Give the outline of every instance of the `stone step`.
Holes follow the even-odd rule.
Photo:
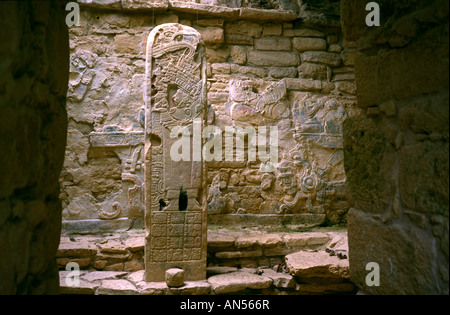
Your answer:
[[[331,232],[325,233],[318,232],[288,233],[269,233],[260,231],[244,230],[237,231],[226,229],[208,230],[208,265],[222,265],[230,267],[254,267],[273,266],[282,262],[284,256],[301,250],[312,249],[323,249],[328,248],[334,252],[341,253],[346,243],[346,233],[335,233]],[[98,270],[113,271],[137,271],[144,268],[144,244],[145,240],[144,231],[117,233],[106,236],[73,235],[69,237],[62,237],[57,254],[57,259],[60,269],[64,269],[69,262],[75,262],[83,269],[94,268]]]
[[[60,278],[61,294],[72,295],[186,295],[233,294],[259,293],[268,294],[320,294],[355,293],[355,286],[348,279],[348,263],[343,260],[339,262],[336,256],[331,257],[328,253],[322,251],[318,252],[299,252],[287,256],[287,267],[290,273],[278,272],[272,269],[241,268],[241,269],[219,266],[208,268],[208,279],[200,281],[187,281],[176,287],[168,286],[166,282],[144,282],[144,270],[132,272],[92,271],[80,270],[78,276],[72,271],[60,271]],[[311,262],[305,262],[308,258]]]

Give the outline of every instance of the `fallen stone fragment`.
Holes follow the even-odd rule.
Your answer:
[[[247,289],[264,289],[269,287],[273,282],[270,278],[253,274],[238,271],[236,272],[212,276],[208,280],[214,293],[217,294],[221,294],[238,292]]]

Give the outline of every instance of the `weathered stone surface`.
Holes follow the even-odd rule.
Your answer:
[[[232,46],[230,52],[230,56],[232,61],[236,64],[241,65],[245,64],[247,60],[247,56],[245,47],[241,46]]]
[[[113,241],[110,240],[103,244],[101,244],[99,245],[101,254],[102,253],[120,254],[124,254],[128,253],[128,252],[125,247],[121,242],[113,240]]]
[[[87,6],[95,8],[103,9],[105,8],[116,9],[120,9],[121,7],[121,0],[82,0],[78,1],[78,2],[80,6]],[[126,0],[123,2],[132,2],[130,1],[126,1]]]
[[[139,294],[139,292],[133,284],[126,280],[122,279],[120,280],[103,280],[100,287],[97,289],[96,294],[99,295],[135,295]]]
[[[206,280],[204,281],[187,281],[183,286],[177,287],[171,287],[170,289],[170,293],[174,295],[207,295],[211,293],[211,285]]]
[[[246,45],[252,45],[254,44],[254,40],[253,37],[245,35],[237,34],[226,34],[225,37],[225,41],[227,44]]]
[[[145,0],[121,0],[121,5],[124,10],[142,10],[154,12],[165,11],[169,8],[169,1],[167,0],[151,0],[153,1]],[[99,0],[83,0],[86,2],[102,2],[106,6],[105,2],[116,1],[114,0],[109,0],[105,1]],[[108,8],[110,8],[109,5]]]
[[[263,28],[263,36],[282,36],[283,26],[284,25],[276,23],[278,24],[265,24]]]
[[[207,267],[207,273],[208,277],[211,276],[219,274],[222,274],[234,272],[238,271],[239,270],[235,267],[217,266],[213,266],[211,267]]]
[[[69,285],[66,283],[66,279],[60,276],[60,294],[65,295],[92,295],[94,294],[96,290],[100,285],[85,281],[81,280],[79,281],[78,285]]]
[[[338,54],[326,52],[316,51],[308,51],[301,54],[301,58],[302,62],[309,62],[320,63],[331,66],[335,67],[340,65],[341,61],[341,56]]]
[[[254,257],[260,257],[263,255],[262,250],[250,250],[246,251],[236,251],[222,252],[218,252],[215,254],[216,258],[223,259],[245,258]]]
[[[262,269],[262,275],[269,278],[273,280],[273,285],[278,288],[282,288],[287,289],[294,288],[296,287],[296,283],[294,279],[291,275],[284,273],[280,273],[275,271],[271,269]]]
[[[231,235],[221,234],[217,233],[212,233],[210,232],[208,236],[208,246],[216,248],[227,247],[233,246],[235,241],[235,237]]]
[[[203,40],[206,44],[219,44],[224,42],[224,33],[223,28],[219,27],[197,27],[197,29],[201,35]]]
[[[172,268],[165,271],[165,280],[168,287],[179,287],[183,285],[184,283],[185,275],[185,271],[181,269],[177,268]]]
[[[92,271],[94,272],[89,272],[82,276],[81,275],[81,279],[85,280],[90,282],[98,280],[113,279],[119,278],[126,275],[128,273],[126,272],[106,271]]]
[[[296,68],[294,67],[271,67],[269,70],[268,74],[270,77],[279,79],[282,78],[293,78],[297,77],[298,72]],[[268,181],[267,180],[267,185],[272,182]],[[271,187],[267,187],[268,190]],[[263,191],[264,189],[262,185]]]
[[[180,1],[170,1],[170,9],[177,11],[189,13],[194,14],[207,14],[211,16],[215,16],[227,18],[231,18],[238,15],[239,11],[235,9],[222,6],[211,5]]]
[[[59,245],[56,257],[83,257],[95,255],[97,252],[97,248],[91,244],[90,244],[86,241],[76,242],[72,242],[68,241],[70,242],[64,242]]]
[[[135,237],[133,238],[129,238],[122,243],[124,244],[126,249],[131,251],[134,252],[144,250],[145,240],[143,237]]]
[[[322,50],[326,50],[327,45],[325,39],[321,38],[295,37],[293,40],[293,44],[294,48],[301,52],[309,50],[318,51]]]
[[[115,35],[114,43],[116,52],[119,53],[135,54],[139,54],[143,52],[143,37],[134,35],[125,34],[121,34],[116,36]]]
[[[142,282],[140,283],[139,284],[140,289],[139,291],[141,295],[165,295],[169,293],[170,292],[168,287],[166,283],[164,282]]]
[[[342,260],[335,256],[331,256],[325,251],[312,252],[306,251],[301,251],[286,256],[286,265],[291,275],[300,277],[300,278],[323,277],[333,277],[346,279],[350,277],[349,270],[349,262],[346,258]]]
[[[328,77],[328,71],[329,71],[326,65],[315,64],[311,63],[303,62],[298,68],[298,72],[300,77],[307,79],[322,80],[326,80]]]
[[[242,35],[249,36],[255,38],[260,38],[263,30],[263,27],[259,24],[253,22],[245,21],[237,21],[239,22],[231,23],[227,23],[225,26],[225,33],[228,34]]]
[[[241,8],[240,11],[239,17],[243,19],[251,19],[267,21],[291,21],[296,19],[298,15],[295,12],[283,10],[265,10],[249,8]]]
[[[235,242],[235,245],[239,248],[244,248],[251,247],[257,245],[259,245],[265,247],[275,246],[280,245],[282,244],[282,240],[280,236],[276,235],[273,235],[268,234],[264,235],[244,236],[242,236],[238,237]]]
[[[248,62],[257,66],[298,66],[300,63],[300,58],[298,54],[289,52],[272,52],[252,51],[248,51]]]
[[[145,277],[145,270],[140,270],[128,274],[126,277],[128,280],[136,284],[141,282],[144,281]]]
[[[278,37],[268,37],[270,38],[265,37],[263,38],[257,39],[254,41],[255,47],[257,50],[268,51],[290,51],[291,49],[291,42],[288,38]]]
[[[262,289],[267,288],[273,283],[272,279],[253,274],[238,271],[236,272],[218,275],[213,276],[208,278],[208,282],[210,283],[212,291],[217,294],[235,293],[247,289]]]
[[[292,90],[307,91],[321,91],[322,87],[322,82],[318,80],[299,79],[293,78],[288,78],[284,80],[286,80],[286,84],[288,88]]]
[[[294,37],[324,37],[324,33],[323,32],[311,29],[285,29],[283,32],[283,36]]]

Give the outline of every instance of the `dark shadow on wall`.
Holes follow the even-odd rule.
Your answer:
[[[55,256],[59,244],[61,227],[61,202],[59,198],[59,176],[63,165],[67,130],[67,119],[65,106],[69,69],[69,50],[68,31],[65,21],[65,1],[0,1],[0,253],[0,294],[58,294],[59,286],[58,273]]]

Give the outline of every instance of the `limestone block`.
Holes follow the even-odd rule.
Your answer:
[[[262,250],[258,249],[260,250],[237,251],[236,251],[217,252],[215,255],[216,258],[221,259],[227,259],[244,258],[248,258],[259,257],[263,256]]]
[[[139,292],[135,286],[130,282],[126,280],[122,279],[118,280],[103,280],[100,287],[97,290],[96,294],[99,295],[135,295],[139,294]]]
[[[234,65],[233,63],[230,68],[231,69],[231,73],[234,73],[246,75],[251,75],[262,78],[266,77],[268,72],[266,69],[262,68],[246,66]]]
[[[92,271],[94,272],[89,272],[84,275],[81,276],[81,280],[82,279],[89,282],[98,281],[96,280],[116,279],[126,275],[128,273],[127,272],[107,271]]]
[[[206,4],[200,4],[191,2],[179,1],[170,1],[170,8],[175,11],[184,12],[194,14],[206,14],[212,16],[222,17],[227,18],[231,18],[236,16],[240,13],[237,9],[225,7],[226,6],[221,6]]]
[[[244,45],[253,45],[254,41],[253,37],[245,35],[237,34],[225,34],[225,41],[227,44]]]
[[[165,271],[165,280],[168,287],[179,287],[183,285],[184,283],[185,275],[185,271],[181,269],[177,268],[172,268]]]
[[[203,281],[186,281],[183,286],[177,287],[171,287],[169,288],[170,292],[170,294],[177,295],[207,295],[211,293],[211,285],[205,280]]]
[[[145,239],[142,237],[136,237],[132,238],[129,238],[124,241],[124,244],[126,249],[131,251],[132,252],[136,252],[140,251],[144,249]]]
[[[82,280],[79,281],[79,285],[68,285],[65,278],[60,276],[60,294],[65,295],[94,295],[96,289],[101,285]]]
[[[202,38],[206,44],[219,44],[224,42],[224,32],[222,28],[218,27],[197,27],[197,29],[200,33],[202,37]]]
[[[272,279],[254,274],[243,272],[236,272],[212,276],[208,278],[211,288],[215,294],[235,293],[247,289],[245,288],[254,289],[262,289],[267,288],[273,283]]]
[[[317,51],[326,50],[327,45],[325,39],[321,38],[305,37],[295,37],[293,40],[293,44],[294,48],[301,52],[309,50]]]
[[[249,36],[255,38],[260,38],[263,30],[263,27],[259,24],[253,22],[247,21],[237,21],[239,22],[234,22],[226,23],[225,28],[225,32],[226,34],[243,35]]]
[[[179,18],[177,15],[173,14],[163,14],[155,16],[155,24],[158,25],[168,23],[178,23],[179,19]]]
[[[143,37],[139,35],[120,34],[115,36],[114,41],[115,51],[118,53],[136,54],[140,54],[142,53],[144,48],[143,45]]]
[[[232,61],[236,64],[242,65],[246,63],[247,59],[246,48],[242,46],[232,46],[230,52],[230,56]]]
[[[285,52],[274,52],[252,51],[248,51],[248,62],[257,66],[265,66],[263,67],[272,66],[286,67],[291,66],[298,66],[300,63],[300,58],[297,53]]]
[[[306,28],[298,29],[287,29],[285,28],[283,32],[283,36],[294,37],[324,37],[324,33],[316,30],[310,29],[304,29]]]
[[[101,253],[120,254],[124,254],[128,253],[128,252],[125,247],[121,242],[114,240],[108,240],[106,243],[102,244],[99,245],[100,251]]]
[[[248,8],[241,8],[240,11],[239,17],[243,19],[259,20],[264,21],[291,21],[295,20],[298,16],[295,12],[286,10],[268,10]]]
[[[214,49],[207,48],[206,51],[206,57],[208,62],[211,63],[221,63],[226,62],[228,58],[230,55],[230,48]]]
[[[73,242],[69,241],[70,242],[62,242],[59,247],[57,252],[56,257],[85,257],[94,255],[98,252],[97,251],[96,247],[86,241],[77,242]]]
[[[335,256],[331,256],[325,251],[312,252],[306,251],[300,251],[286,256],[286,265],[291,275],[303,278],[320,277],[339,278],[346,279],[350,277],[349,270],[349,262],[347,258],[342,260]]]
[[[290,51],[291,49],[291,42],[288,38],[278,37],[264,37],[259,39],[255,39],[254,45],[257,50],[268,51]]]
[[[340,91],[354,95],[356,95],[356,84],[353,82],[346,81],[342,81],[340,82],[336,82],[336,85],[339,91]]]
[[[268,73],[269,77],[280,79],[283,78],[293,78],[297,77],[298,72],[296,68],[294,67],[271,67]]]
[[[318,64],[303,62],[298,68],[298,73],[301,78],[319,80],[326,80],[328,76],[328,69],[326,65],[322,65]]]
[[[340,65],[341,63],[341,57],[339,54],[326,52],[318,51],[308,51],[301,54],[301,58],[302,62],[307,62],[320,63],[331,66],[336,67]]]
[[[291,275],[284,273],[280,273],[275,271],[271,269],[261,269],[262,273],[262,275],[269,278],[273,280],[273,285],[278,288],[282,288],[287,289],[294,288],[296,287],[296,283],[294,279]]]
[[[287,87],[287,88],[292,90],[307,91],[321,91],[322,87],[322,82],[318,80],[299,79],[293,78],[287,78],[285,79]]]
[[[283,29],[283,28],[282,24],[265,24],[263,27],[263,36],[281,36]]]

